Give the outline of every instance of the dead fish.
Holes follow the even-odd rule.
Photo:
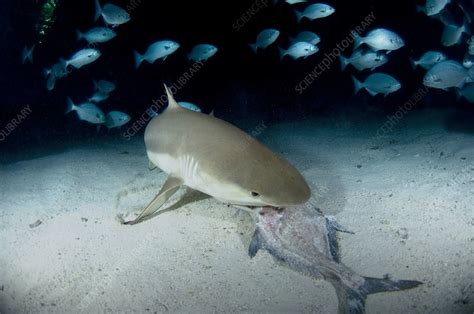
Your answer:
[[[336,235],[337,231],[347,232],[331,218],[327,217],[307,203],[305,206],[291,207],[281,210],[270,207],[264,207],[257,216],[258,223],[249,248],[249,256],[253,258],[260,249],[268,251],[275,259],[291,269],[317,279],[324,279],[331,283],[336,291],[339,304],[339,313],[365,313],[365,301],[368,295],[381,292],[404,290],[416,287],[422,283],[418,281],[404,280],[394,280],[382,278],[373,278],[361,276],[339,262],[338,249]]]

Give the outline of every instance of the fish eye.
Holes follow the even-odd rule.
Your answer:
[[[261,195],[257,192],[253,191],[251,193],[252,197],[258,197]]]

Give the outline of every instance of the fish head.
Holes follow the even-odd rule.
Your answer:
[[[443,82],[441,78],[437,75],[429,72],[424,76],[423,80],[423,84],[426,86],[431,87],[437,87],[441,86],[442,82]]]
[[[172,41],[164,41],[163,44],[163,49],[168,53],[166,54],[170,54],[174,52],[178,49],[179,49],[180,45],[179,43]]]
[[[380,52],[376,52],[374,59],[374,63],[375,62],[379,64],[386,64],[384,63],[388,62],[388,58],[386,54],[384,52],[378,51]]]
[[[105,113],[99,112],[97,112],[94,117],[94,118],[96,121],[96,123],[101,124],[106,122],[106,118],[104,114]]]
[[[335,13],[335,9],[331,6],[325,4],[320,6],[318,11],[319,11],[321,17],[326,17],[334,13]]]
[[[389,38],[390,44],[394,50],[403,47],[405,44],[403,39],[399,36],[392,36]]]

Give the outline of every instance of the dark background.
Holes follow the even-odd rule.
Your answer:
[[[55,24],[42,44],[36,47],[33,64],[21,65],[22,47],[30,46],[39,40],[35,27],[43,0],[2,0],[1,27],[2,58],[0,58],[0,128],[9,122],[27,103],[34,112],[2,145],[26,145],[94,136],[96,131],[94,126],[78,120],[75,114],[64,115],[67,96],[79,103],[93,94],[93,79],[107,79],[117,83],[117,89],[108,100],[99,105],[104,111],[121,110],[131,114],[133,123],[155,99],[163,93],[162,82],[174,82],[191,65],[185,57],[196,43],[208,43],[216,45],[220,50],[176,96],[177,100],[188,101],[198,104],[207,112],[214,108],[217,116],[236,121],[275,120],[301,118],[338,112],[341,108],[355,112],[379,111],[383,116],[394,112],[420,88],[424,72],[420,68],[414,71],[410,66],[409,57],[417,58],[428,49],[442,50],[452,58],[462,62],[468,37],[463,38],[463,44],[448,48],[441,46],[440,41],[443,26],[441,22],[416,11],[416,5],[425,1],[325,1],[336,8],[336,13],[326,18],[297,24],[293,9],[303,9],[305,5],[272,4],[258,12],[239,32],[232,25],[256,2],[252,1],[173,1],[135,0],[139,4],[131,13],[131,21],[116,28],[118,35],[109,42],[98,45],[103,57],[94,63],[72,72],[69,76],[58,81],[53,91],[46,91],[43,69],[87,46],[85,41],[77,42],[76,29],[84,31],[94,26],[103,25],[102,19],[95,23],[93,19],[95,6],[93,0],[70,1],[60,0]],[[351,73],[363,80],[370,72],[359,73],[351,67],[342,73],[338,61],[307,89],[301,96],[293,88],[324,58],[324,53],[329,52],[372,10],[377,18],[371,28],[384,27],[397,32],[405,40],[406,46],[390,54],[389,63],[376,70],[392,75],[402,83],[402,90],[388,96],[370,97],[364,90],[354,97]],[[279,59],[277,46],[288,47],[288,38],[303,30],[315,31],[322,39],[321,51],[305,60]],[[181,43],[181,48],[164,62],[159,60],[152,64],[144,63],[137,71],[134,67],[133,50],[144,51],[150,43],[163,39],[171,39]],[[432,90],[417,107],[455,107],[472,114],[472,105],[463,100],[457,102],[454,92]],[[271,26],[282,31],[277,43],[255,55],[248,46],[261,30]],[[117,0],[112,2],[124,8],[131,2]],[[350,56],[352,46],[343,55]]]

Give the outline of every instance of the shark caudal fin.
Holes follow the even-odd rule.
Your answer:
[[[406,280],[394,280],[379,278],[362,277],[364,280],[361,286],[357,284],[349,285],[339,278],[334,278],[330,280],[334,287],[335,287],[338,298],[339,306],[339,313],[361,314],[365,312],[365,303],[368,295],[382,292],[397,291],[409,289],[419,286],[423,282]]]

